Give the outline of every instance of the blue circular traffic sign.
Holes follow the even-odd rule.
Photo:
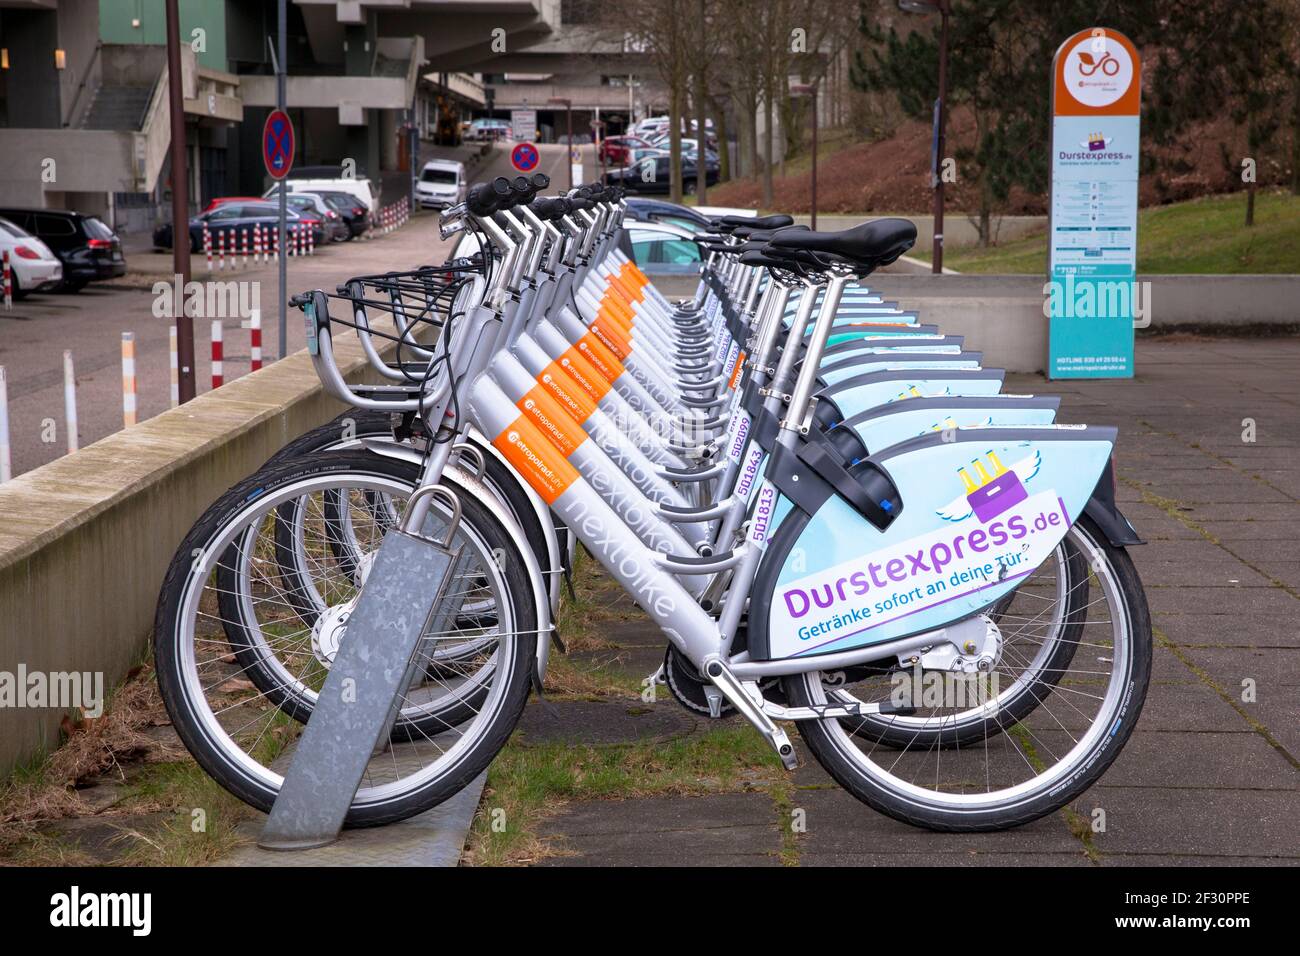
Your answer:
[[[533,143],[524,142],[516,145],[511,152],[511,161],[515,169],[522,173],[528,173],[536,169],[540,161],[540,152]]]
[[[283,179],[292,168],[295,148],[295,137],[292,123],[286,112],[276,109],[268,115],[263,132],[263,156],[265,168],[270,176],[277,180]]]

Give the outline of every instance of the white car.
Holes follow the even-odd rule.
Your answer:
[[[323,192],[344,192],[356,198],[371,212],[375,211],[378,197],[373,190],[371,182],[368,178],[360,177],[355,178],[342,177],[336,178],[290,179],[286,180],[290,192],[318,193]],[[270,199],[278,195],[279,184],[275,184],[266,191],[263,198]]]
[[[62,263],[44,243],[7,219],[0,218],[0,253],[7,252],[10,266],[13,298],[20,299],[30,292],[51,289],[61,284],[63,273]]]
[[[464,163],[452,160],[436,159],[425,163],[421,170],[416,186],[416,197],[422,208],[442,209],[456,204],[466,199],[467,185]]]
[[[636,221],[628,223],[625,231],[628,245],[624,247],[624,252],[630,252],[637,266],[648,274],[690,274],[698,272],[703,257],[691,230],[665,222],[648,222]]]

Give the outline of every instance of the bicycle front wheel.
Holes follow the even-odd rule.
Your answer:
[[[332,537],[340,508],[353,505],[349,528],[364,543],[383,534],[371,525],[377,496],[401,509],[413,486],[412,466],[363,452],[330,452],[265,470],[233,488],[206,512],[182,544],[164,582],[155,624],[155,650],[160,691],[179,735],[200,765],[227,790],[256,808],[269,812],[339,641],[347,638],[338,613],[357,597],[356,551],[348,548],[343,559]],[[508,738],[526,702],[535,663],[538,617],[524,563],[508,530],[471,496],[461,495],[462,519],[454,541],[465,557],[451,591],[476,613],[456,616],[445,632],[424,635],[421,651],[440,661],[402,694],[392,744],[372,756],[346,821],[349,826],[379,825],[419,813],[450,797],[485,769]],[[288,601],[276,554],[274,527],[286,511],[312,516],[312,501],[331,503],[319,509],[319,534],[313,536],[311,523],[299,529],[321,613],[303,619],[300,600]],[[435,501],[423,533],[436,535],[450,517],[444,503]],[[228,618],[233,598],[239,610],[235,620]],[[238,581],[237,595],[222,593]]]

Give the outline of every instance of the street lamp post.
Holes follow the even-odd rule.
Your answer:
[[[572,155],[573,146],[572,99],[555,97],[548,100],[548,105],[564,106],[566,113],[568,149]],[[572,190],[575,186],[573,174],[573,163],[571,159],[568,163],[569,177],[569,189]]]
[[[178,0],[166,0],[167,49],[171,137],[172,219],[173,270],[180,278],[179,286],[183,290],[189,285],[191,274],[188,222],[188,191],[183,83],[179,38]],[[184,309],[185,300],[183,291],[177,302],[172,303],[177,332],[178,401],[184,403],[196,397],[193,318]]]
[[[924,14],[940,13],[941,19],[939,61],[938,94],[935,109],[935,149],[933,174],[934,178],[934,215],[932,273],[941,274],[943,269],[944,185],[940,168],[944,156],[946,123],[946,98],[949,18],[951,11],[951,0],[898,0],[899,8],[905,12]]]
[[[811,121],[812,125],[811,146],[812,153],[811,170],[811,191],[810,204],[811,228],[816,231],[817,225],[817,177],[818,145],[817,84],[799,84],[791,86],[791,92],[796,95],[809,97],[811,102]]]

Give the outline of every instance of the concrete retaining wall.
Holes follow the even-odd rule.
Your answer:
[[[1008,242],[1036,232],[1046,232],[1047,216],[1001,216],[993,218],[992,225],[993,234],[997,242]],[[944,218],[944,236],[945,248],[974,246],[978,244],[978,230],[966,215],[949,213]],[[833,231],[849,228],[867,220],[887,217],[890,213],[874,213],[867,215],[834,215],[818,214],[818,230]],[[917,229],[916,248],[929,252],[933,243],[933,215],[907,213],[899,215],[913,222]],[[796,223],[809,224],[811,218],[805,214],[793,216]]]
[[[868,278],[868,285],[904,308],[918,311],[923,322],[938,324],[946,333],[966,335],[969,347],[983,351],[985,364],[1017,372],[1039,372],[1045,368],[1048,344],[1048,325],[1043,313],[1044,276],[953,274],[940,276],[895,265]],[[1180,328],[1227,329],[1258,325],[1292,329],[1300,320],[1300,275],[1140,275],[1139,281],[1150,282],[1151,330],[1156,332]],[[698,280],[695,276],[654,277],[657,286],[667,296],[693,295]]]
[[[906,274],[892,271],[870,277],[869,284],[905,308],[919,311],[922,321],[939,324],[947,333],[966,335],[970,346],[983,351],[985,364],[1019,372],[1035,372],[1044,370],[1048,345],[1043,290],[1045,277],[960,274]],[[1150,330],[1159,332],[1182,327],[1216,329],[1251,326],[1293,327],[1300,319],[1300,275],[1139,275],[1140,282],[1150,282]]]
[[[229,487],[250,474],[287,442],[338,414],[344,407],[323,393],[307,353],[301,352],[277,363],[0,486],[0,671],[14,676],[22,664],[28,672],[102,672],[104,688],[113,688],[146,648],[162,578],[177,546],[200,514]],[[0,776],[42,747],[56,746],[63,710],[0,706]],[[356,380],[368,370],[354,336],[335,342],[342,369]]]

